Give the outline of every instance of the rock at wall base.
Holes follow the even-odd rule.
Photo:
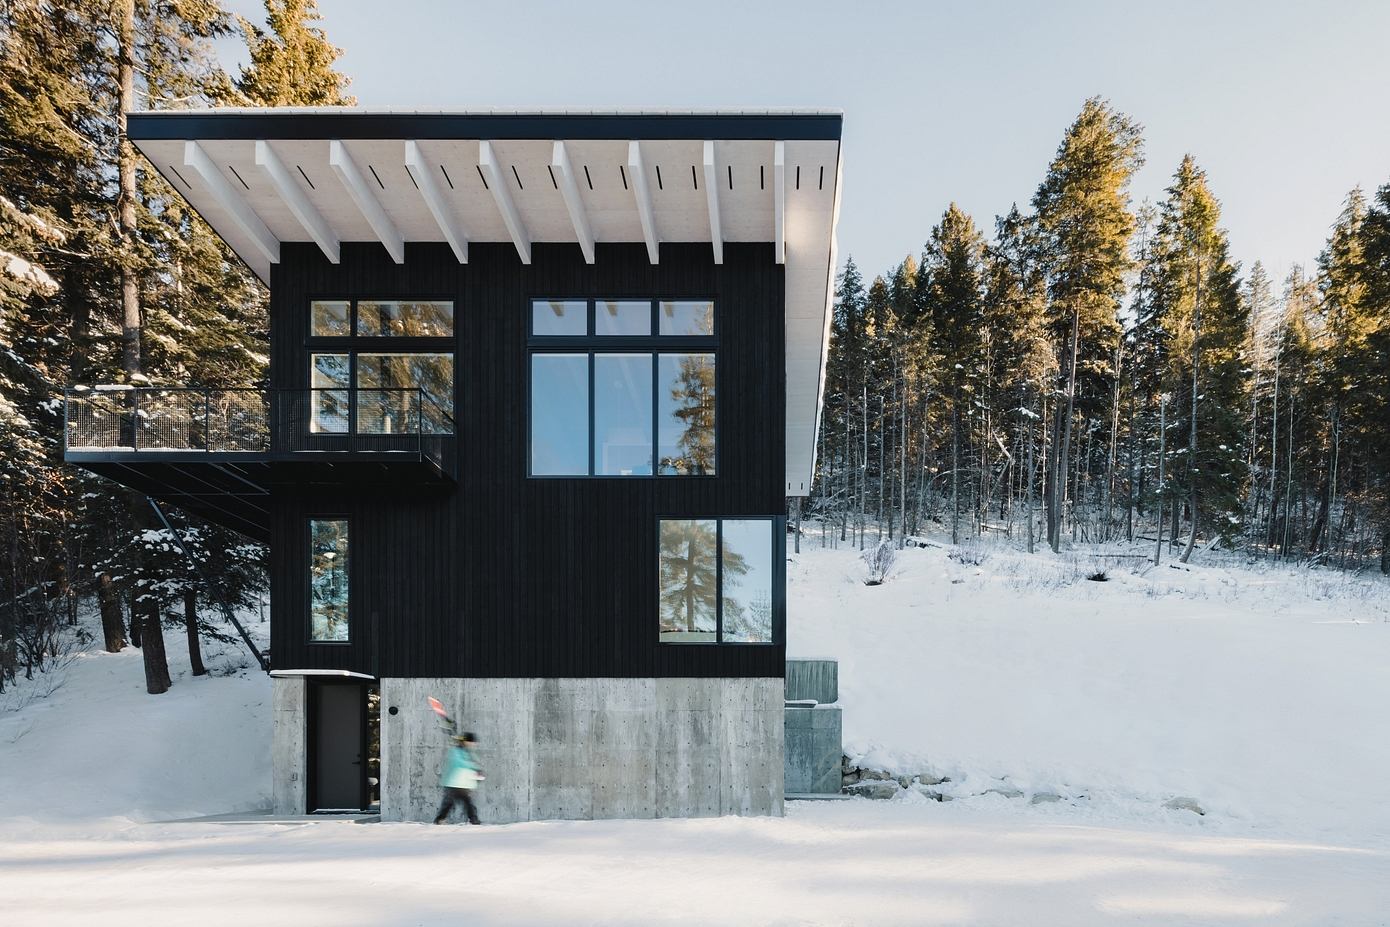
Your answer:
[[[901,791],[899,785],[894,781],[876,781],[872,782],[863,782],[846,788],[843,792],[854,796],[878,800],[891,799]]]

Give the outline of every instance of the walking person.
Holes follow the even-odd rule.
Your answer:
[[[456,805],[463,805],[469,824],[480,825],[472,793],[483,777],[473,749],[476,745],[473,733],[466,732],[451,738],[451,744],[446,753],[441,776],[441,784],[444,794],[439,810],[433,823],[437,825],[444,824]]]

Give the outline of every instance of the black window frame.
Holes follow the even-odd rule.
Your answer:
[[[599,297],[552,294],[527,296],[525,305],[527,338],[526,380],[526,475],[528,479],[549,480],[640,480],[649,479],[716,480],[722,471],[721,457],[720,424],[723,420],[721,363],[719,357],[718,299],[708,295],[604,295]],[[595,472],[595,357],[599,354],[624,354],[650,357],[652,361],[652,472],[648,474],[600,474]],[[714,359],[715,372],[714,423],[715,439],[713,472],[701,474],[660,473],[657,455],[659,440],[658,392],[659,356],[666,354],[710,354]],[[588,474],[539,474],[534,472],[534,357],[547,354],[587,355],[588,365]],[[610,301],[621,302],[649,302],[651,307],[651,327],[648,335],[595,335],[597,304]],[[660,303],[669,301],[706,302],[711,305],[713,335],[658,335]],[[534,305],[539,302],[586,302],[586,335],[535,335],[534,330]]]
[[[458,300],[452,295],[427,295],[385,296],[379,295],[345,296],[340,293],[310,295],[306,301],[305,325],[306,333],[303,343],[303,358],[306,390],[313,390],[313,356],[317,354],[345,354],[348,358],[349,381],[345,388],[352,400],[349,404],[348,431],[340,433],[329,432],[324,434],[360,437],[357,425],[358,355],[381,353],[415,354],[448,353],[454,360],[451,387],[452,412],[448,413],[453,427],[451,431],[436,436],[450,438],[458,436],[459,354]],[[430,336],[358,335],[358,308],[360,302],[438,302],[450,304],[453,309],[454,334]],[[349,303],[348,335],[314,335],[313,330],[313,303],[323,301]],[[367,432],[366,436],[376,437],[375,433]]]
[[[304,630],[307,647],[351,647],[355,640],[356,609],[353,602],[355,586],[354,575],[358,558],[353,554],[354,520],[347,512],[312,512],[302,517],[305,543],[303,564],[305,564],[303,592],[304,598]],[[345,523],[348,541],[348,567],[345,575],[347,583],[348,636],[346,640],[338,641],[314,639],[313,632],[313,524],[317,521],[341,521]]]
[[[655,602],[657,618],[656,642],[658,646],[683,648],[716,647],[722,648],[737,647],[764,648],[785,645],[786,619],[786,543],[787,519],[785,515],[699,515],[666,513],[656,516],[653,538],[655,550]],[[712,520],[716,522],[715,562],[716,566],[716,639],[712,641],[663,641],[660,637],[661,586],[660,581],[661,557],[661,526],[664,521],[695,521]],[[723,641],[723,537],[725,521],[767,521],[771,523],[772,545],[771,555],[772,573],[772,632],[770,641]]]

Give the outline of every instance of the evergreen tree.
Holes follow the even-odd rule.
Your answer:
[[[922,304],[940,362],[938,378],[949,404],[950,434],[951,531],[953,544],[959,541],[960,497],[961,476],[969,451],[964,419],[973,415],[972,402],[983,366],[981,334],[985,324],[983,267],[984,243],[971,218],[952,203],[932,231],[922,260],[923,288]]]
[[[1109,397],[1113,362],[1120,337],[1119,306],[1125,290],[1125,276],[1131,265],[1129,243],[1134,226],[1127,190],[1132,176],[1142,162],[1141,126],[1099,98],[1090,98],[1066,133],[1048,172],[1033,199],[1040,235],[1041,253],[1048,286],[1050,328],[1057,355],[1059,378],[1065,401],[1056,404],[1052,430],[1052,459],[1046,487],[1049,541],[1055,551],[1060,546],[1060,529],[1070,472],[1075,415],[1094,413],[1098,397]]]
[[[345,93],[350,80],[332,67],[343,51],[328,41],[315,0],[265,0],[269,33],[242,17],[238,21],[250,53],[250,65],[242,68],[235,89],[247,104],[259,106],[353,106],[357,100]]]
[[[1183,458],[1172,475],[1185,500],[1191,525],[1183,561],[1189,559],[1205,514],[1214,533],[1229,543],[1239,534],[1247,463],[1243,444],[1246,389],[1245,349],[1249,327],[1248,304],[1242,299],[1236,267],[1230,259],[1226,233],[1219,227],[1220,209],[1203,172],[1190,155],[1184,158],[1160,208],[1152,268],[1153,290],[1152,317],[1157,321],[1163,342],[1163,390],[1178,398],[1176,409],[1186,418],[1187,442]]]

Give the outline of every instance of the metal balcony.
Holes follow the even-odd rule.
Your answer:
[[[65,460],[262,540],[269,534],[268,498],[275,485],[329,485],[380,482],[446,483],[453,480],[454,420],[429,396],[418,388],[370,389],[222,389],[99,387],[68,389],[65,395]]]

